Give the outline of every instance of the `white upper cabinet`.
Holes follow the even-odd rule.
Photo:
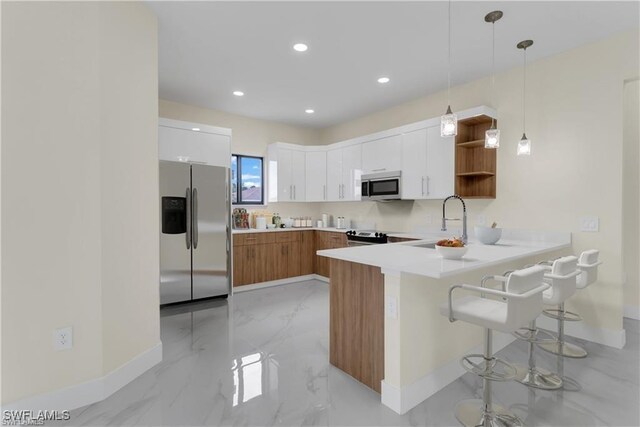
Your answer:
[[[362,154],[361,143],[340,148],[331,149],[327,151],[327,167],[326,171],[327,181],[327,201],[347,201],[360,200],[361,192],[362,158]]]
[[[269,202],[275,202],[298,201],[305,201],[305,166],[306,160],[304,151],[283,148],[276,145],[271,145],[268,151],[269,185]]]
[[[440,126],[427,128],[427,163],[426,167],[427,171],[425,186],[426,199],[443,199],[454,193],[455,157],[455,144],[454,137],[440,137]]]
[[[439,127],[435,126],[402,134],[402,196],[406,199],[442,199],[454,193],[454,137],[441,138]]]
[[[160,118],[158,133],[158,152],[160,160],[179,161],[189,161],[224,167],[230,167],[231,151],[231,130],[200,124]],[[194,127],[201,131],[193,131]]]
[[[306,192],[305,190],[306,201],[315,202],[327,200],[327,151],[311,151],[306,153],[305,172]]]
[[[395,135],[362,143],[362,174],[393,171],[399,171],[402,166],[402,142],[401,135]]]

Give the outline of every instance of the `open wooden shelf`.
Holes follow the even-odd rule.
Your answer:
[[[484,138],[479,140],[458,143],[456,146],[464,148],[484,147],[485,142]]]
[[[458,121],[458,131],[455,141],[456,145],[455,156],[455,192],[463,198],[470,198],[479,199],[496,197],[496,149],[484,149],[484,139],[486,130],[490,128],[492,117],[482,115]]]
[[[488,176],[495,176],[495,173],[486,171],[473,171],[475,172],[471,172],[457,173],[456,176],[461,177],[467,177]]]

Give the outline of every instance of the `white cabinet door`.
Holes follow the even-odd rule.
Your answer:
[[[293,165],[293,150],[277,148],[277,166],[277,202],[293,201],[293,185],[292,181]]]
[[[362,144],[362,170],[364,174],[371,173],[393,171],[397,171],[401,169],[402,163],[402,147],[401,135],[396,135],[372,141],[366,142]]]
[[[164,160],[175,161],[188,160],[218,166],[229,167],[231,160],[230,146],[231,138],[226,135],[221,135],[204,132],[200,132],[159,125],[158,138],[159,159]]]
[[[402,175],[401,179],[402,185],[402,197],[406,199],[422,199],[426,197],[427,158],[427,129],[426,128],[406,133],[402,135]]]
[[[314,202],[325,201],[327,198],[326,189],[327,191],[327,155],[326,151],[319,151],[317,152],[307,152],[305,161],[306,165],[305,169],[306,201]]]
[[[442,199],[450,195],[454,194],[454,173],[455,165],[454,154],[455,148],[454,141],[454,137],[440,137],[440,127],[431,127],[427,129],[427,176],[425,186],[425,197],[431,199]]]
[[[359,144],[346,147],[342,149],[342,201],[361,200],[361,186],[362,164],[362,145]]]
[[[342,151],[341,147],[336,149],[328,150],[326,154],[326,159],[327,187],[326,192],[328,201],[340,201],[342,193]]]
[[[306,191],[305,182],[306,182],[305,171],[306,161],[305,156],[305,152],[301,151],[297,151],[293,150],[291,158],[291,175],[290,180],[293,191],[292,200],[297,201],[305,201],[306,199],[305,195]]]

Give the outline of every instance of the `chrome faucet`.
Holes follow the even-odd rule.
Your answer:
[[[456,195],[452,195],[444,199],[442,208],[443,210],[442,222],[442,226],[441,231],[447,231],[447,221],[453,221],[451,220],[459,221],[459,218],[446,218],[446,204],[448,200],[452,199],[458,199],[462,203],[463,209],[462,225],[463,227],[462,235],[461,237],[464,244],[466,244],[468,240],[467,231],[467,220],[466,205],[464,201],[460,196]]]

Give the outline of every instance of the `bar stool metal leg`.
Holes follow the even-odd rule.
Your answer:
[[[551,315],[551,317],[557,318],[558,326],[558,335],[556,340],[546,340],[542,341],[537,344],[540,348],[548,352],[565,357],[574,358],[584,358],[587,356],[587,352],[581,347],[564,341],[564,321],[567,320],[573,321],[580,320],[580,317],[565,310],[564,303],[562,303],[557,311],[558,315]],[[545,311],[544,314],[550,315],[548,311]]]
[[[536,366],[534,358],[534,346],[537,339],[537,331],[535,319],[531,323],[528,329],[528,336],[526,340],[529,344],[529,352],[528,365],[520,364],[514,364],[516,371],[515,380],[526,386],[546,390],[556,390],[561,388],[563,384],[562,378],[554,373],[542,368]]]
[[[494,358],[492,348],[492,331],[485,328],[484,358],[485,368],[487,375],[483,377],[483,400],[474,399],[463,401],[457,404],[455,411],[455,415],[458,421],[463,425],[467,427],[516,427],[523,426],[522,421],[515,415],[502,406],[493,404],[491,393],[492,371],[494,363]]]

